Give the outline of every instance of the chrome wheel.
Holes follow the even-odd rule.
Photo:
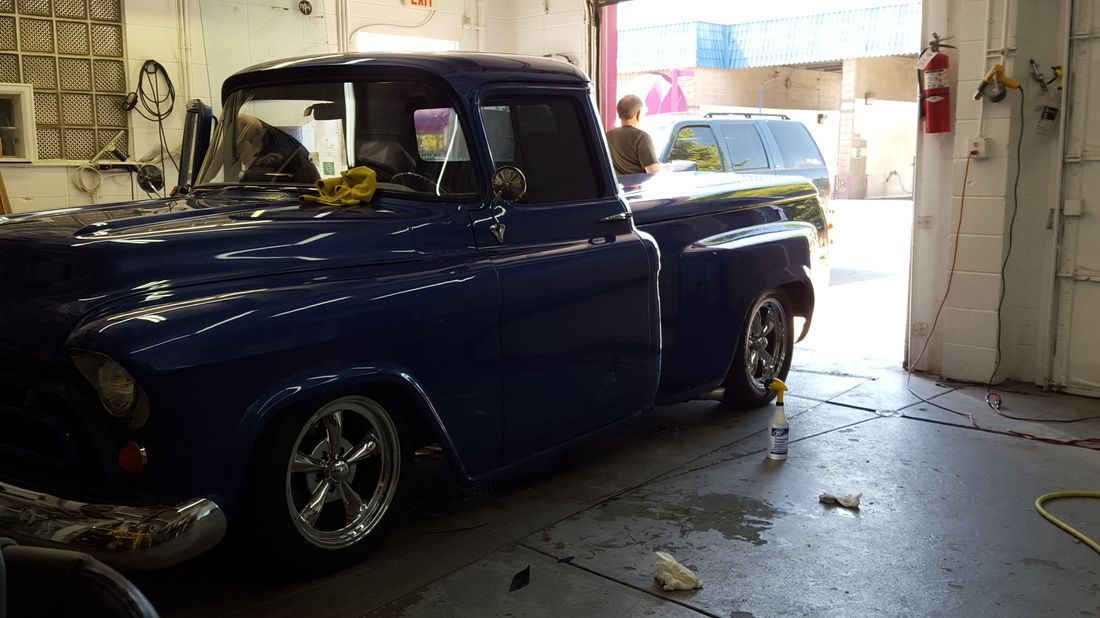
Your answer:
[[[766,392],[772,380],[776,378],[785,366],[788,344],[788,319],[783,305],[775,296],[766,298],[758,304],[749,323],[744,342],[745,348],[744,358],[747,377],[755,388]]]
[[[286,472],[286,503],[295,527],[307,541],[324,549],[336,550],[350,547],[368,535],[377,527],[392,504],[398,485],[401,464],[401,447],[396,426],[384,408],[372,399],[349,395],[330,402],[312,415],[298,434]]]

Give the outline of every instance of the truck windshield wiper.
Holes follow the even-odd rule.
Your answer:
[[[279,185],[257,184],[245,184],[228,183],[224,184],[217,184],[199,185],[192,188],[192,192],[203,192],[237,190],[278,191],[292,191],[297,192],[316,191],[316,187],[308,185]]]

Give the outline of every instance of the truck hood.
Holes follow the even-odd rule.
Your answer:
[[[283,273],[414,260],[415,250],[408,225],[398,212],[381,208],[360,207],[333,209],[299,206],[296,195],[279,192],[253,193],[220,194],[67,209],[0,217],[0,360],[45,361],[57,355],[68,333],[89,311],[127,296],[140,296],[139,302],[155,302],[172,297],[179,288],[223,280],[276,275]]]

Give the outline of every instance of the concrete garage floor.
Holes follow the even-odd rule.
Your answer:
[[[173,570],[134,577],[164,616],[559,616],[690,616],[882,615],[949,616],[1100,616],[1100,555],[1043,520],[1033,509],[1034,498],[1052,490],[1099,490],[1100,452],[1044,443],[964,427],[966,420],[923,404],[904,389],[904,373],[869,361],[837,365],[834,357],[803,349],[790,379],[791,459],[779,464],[764,459],[769,408],[737,413],[709,400],[664,407],[638,417],[529,474],[484,487],[462,488],[452,481],[438,452],[417,458],[417,488],[402,507],[400,523],[375,557],[345,572],[309,582],[287,583],[252,576],[223,550]],[[912,385],[922,396],[975,413],[979,425],[1061,437],[1100,436],[1100,421],[1062,425],[1000,421],[983,404],[984,387],[942,385],[916,375]],[[1097,414],[1097,401],[1059,395],[1005,393],[1005,411],[1054,418]],[[668,551],[702,577],[706,588],[692,592],[662,592],[653,578],[654,550]],[[1091,500],[1055,502],[1050,509],[1095,537],[1100,531],[1100,507]],[[859,513],[820,505],[817,494],[826,490],[864,494]],[[529,568],[529,584],[509,593],[516,573]],[[882,416],[874,410],[901,410],[905,417]]]

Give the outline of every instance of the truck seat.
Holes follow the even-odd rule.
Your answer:
[[[383,166],[387,172],[397,173],[411,171],[418,169],[416,161],[403,146],[399,137],[391,135],[372,135],[361,140],[357,153],[356,165],[368,165],[374,164]]]

